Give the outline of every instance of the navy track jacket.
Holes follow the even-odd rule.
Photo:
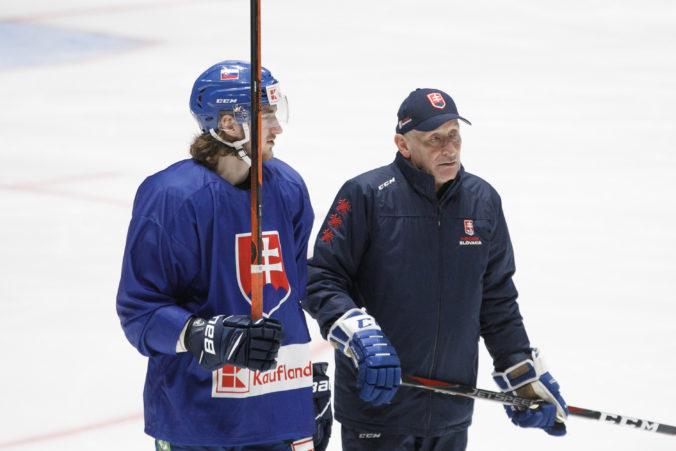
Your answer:
[[[498,193],[486,182],[462,170],[439,200],[435,194],[434,177],[416,168],[398,153],[394,162],[351,179],[341,188],[320,230],[308,268],[308,288],[304,307],[318,322],[325,338],[335,319],[351,308],[364,307],[378,322],[400,356],[402,373],[468,385],[476,385],[478,362],[478,340],[483,337],[497,370],[502,370],[529,357],[530,345],[516,301],[517,292],[511,278],[515,270],[512,248]],[[335,416],[342,424],[362,430],[421,436],[439,435],[470,426],[473,407],[471,400],[401,386],[389,405],[375,407],[362,401],[356,388],[356,371],[348,358],[336,350]]]

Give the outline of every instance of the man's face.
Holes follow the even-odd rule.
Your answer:
[[[261,110],[261,150],[262,160],[265,161],[272,159],[274,155],[273,150],[275,143],[276,136],[284,131],[283,130],[276,116],[277,106],[263,106]],[[227,134],[235,140],[242,140],[245,136],[243,127],[237,123],[232,115],[226,114],[220,120],[219,128],[225,130]],[[250,127],[249,132],[250,140],[242,146],[251,157],[251,141],[253,133]]]
[[[436,129],[428,132],[412,130],[404,135],[399,134],[395,135],[395,142],[400,152],[405,158],[409,159],[414,166],[434,176],[436,191],[445,183],[455,178],[460,168],[461,139],[458,120],[454,119],[445,123]]]
[[[276,114],[277,106],[263,106],[261,110],[261,153],[263,161],[268,161],[274,157],[273,148],[275,144],[276,135],[283,133],[283,130],[275,114]],[[244,147],[249,155],[251,152],[251,142],[247,142]],[[254,135],[250,130],[250,136]]]

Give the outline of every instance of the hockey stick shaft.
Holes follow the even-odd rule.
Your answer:
[[[414,376],[403,375],[401,385],[404,386],[413,387],[445,394],[461,396],[476,399],[482,399],[496,402],[507,405],[536,408],[543,401],[503,393],[486,390],[470,386],[445,382]]]
[[[466,385],[449,383],[415,376],[403,375],[401,385],[437,392],[449,395],[454,395],[497,402],[501,404],[535,408],[544,402],[541,400],[536,400],[478,388]],[[580,417],[651,432],[676,435],[676,426],[667,425],[652,421],[572,406],[568,406],[569,415]]]
[[[262,291],[263,286],[262,257],[262,166],[261,143],[261,87],[260,36],[261,32],[260,25],[260,0],[250,0],[251,36],[251,92],[252,115],[251,138],[251,264],[251,299],[252,319],[262,318],[263,310],[263,300]]]

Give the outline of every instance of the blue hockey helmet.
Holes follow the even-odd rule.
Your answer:
[[[194,83],[190,99],[190,108],[203,133],[218,129],[219,113],[224,112],[231,112],[239,124],[250,123],[251,109],[251,95],[250,91],[251,71],[249,62],[235,60],[226,60],[213,65],[201,74]],[[281,93],[278,82],[266,68],[261,68],[261,75],[262,88],[261,95],[261,106],[278,105],[276,116],[280,122],[285,122],[288,112],[286,99]]]

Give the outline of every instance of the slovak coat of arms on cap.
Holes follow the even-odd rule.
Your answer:
[[[441,94],[437,92],[433,92],[435,93],[426,94],[428,95],[426,96],[433,107],[440,109],[444,109],[446,105],[445,101]]]

